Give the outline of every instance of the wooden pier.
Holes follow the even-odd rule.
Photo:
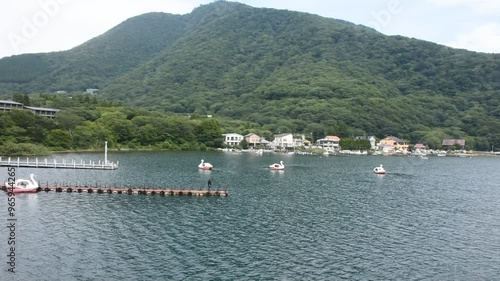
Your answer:
[[[40,185],[37,190],[38,192],[75,193],[86,193],[109,194],[147,195],[170,196],[216,196],[227,197],[229,193],[227,190],[222,190],[218,188],[209,190],[195,189],[179,189],[157,188],[128,188],[114,187],[82,186],[59,185],[55,184],[53,185]],[[7,187],[2,185],[1,189],[7,192]]]
[[[48,168],[71,169],[81,169],[104,170],[113,170],[118,169],[118,162],[100,161],[88,161],[88,162],[81,160],[79,162],[74,160],[66,161],[59,162],[54,159],[49,161],[48,159],[40,160],[37,158],[33,159],[27,158],[26,159],[18,157],[13,159],[10,156],[6,159],[0,157],[0,167],[15,167],[38,168]]]

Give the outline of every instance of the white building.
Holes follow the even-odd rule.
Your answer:
[[[305,135],[301,134],[300,137],[296,137],[294,138],[294,142],[293,146],[296,147],[301,147],[308,146],[310,144],[308,140],[305,139]]]
[[[234,146],[238,146],[240,143],[244,138],[242,135],[234,133],[231,133],[227,134],[223,134],[224,138],[224,142],[226,146],[232,147]]]
[[[281,148],[294,147],[294,139],[292,134],[288,133],[286,133],[282,134],[274,135],[274,139],[272,143],[275,148]]]
[[[336,136],[326,136],[325,138],[317,140],[317,145],[322,148],[329,152],[334,152],[339,150],[340,148],[340,138]]]

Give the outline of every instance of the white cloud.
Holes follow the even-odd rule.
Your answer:
[[[500,53],[500,24],[496,23],[489,23],[480,26],[470,31],[470,32],[458,35],[454,40],[446,44],[447,45],[456,48],[460,48],[490,53]]]
[[[143,1],[91,0],[84,1],[68,0],[24,0],[22,1],[5,1],[0,12],[0,58],[14,54],[56,51],[69,49],[105,32],[128,18],[150,12],[166,12],[176,14],[182,14],[189,13],[192,9],[208,0],[147,0]]]
[[[500,1],[496,0],[426,0],[438,7],[463,7],[471,9],[476,12],[487,14],[495,14],[500,13]]]
[[[498,37],[498,26],[500,15],[500,0],[427,0],[423,1],[401,0],[360,0],[352,1],[330,0],[232,0],[241,2],[256,7],[268,7],[302,11],[345,20],[374,27],[385,34],[396,34],[441,43],[450,42],[450,45],[477,51],[499,52],[497,47]],[[70,49],[105,32],[130,17],[149,12],[165,12],[177,14],[185,14],[201,4],[207,4],[215,0],[155,0],[133,1],[105,0],[87,0],[83,1],[71,0],[0,0],[4,2],[0,11],[0,58],[8,55],[26,53],[56,51]],[[52,11],[48,6],[52,5]]]

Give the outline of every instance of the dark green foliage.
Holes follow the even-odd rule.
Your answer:
[[[14,93],[12,97],[12,100],[16,102],[22,103],[25,106],[29,106],[30,104],[30,100],[28,95],[27,94],[15,93]]]
[[[218,141],[195,138],[210,136],[210,129],[197,127],[202,116],[213,115],[219,120],[243,120],[229,126],[221,126],[243,134],[252,130],[271,139],[273,133],[286,132],[302,133],[314,140],[333,134],[343,138],[351,138],[357,135],[375,135],[380,138],[392,135],[438,148],[443,138],[467,138],[467,148],[485,149],[492,146],[500,147],[500,55],[479,53],[455,49],[424,41],[397,36],[386,36],[368,28],[343,21],[302,13],[271,9],[258,9],[234,2],[217,1],[197,8],[191,13],[181,16],[153,13],[131,18],[101,36],[66,52],[17,56],[0,59],[0,93],[64,90],[82,91],[87,88],[100,88],[99,95],[108,99],[107,103],[85,97],[80,101],[53,98],[45,104],[60,109],[84,103],[87,108],[75,114],[93,123],[97,122],[113,132],[113,142],[137,146],[151,145],[166,148],[191,148],[219,147]],[[195,116],[192,123],[176,118],[170,120],[174,127],[145,114],[118,116],[119,123],[107,119],[103,111],[95,111],[96,106],[117,106],[116,100],[128,105],[143,106],[156,111]],[[182,135],[175,125],[183,130]]]
[[[339,144],[342,150],[369,150],[371,149],[371,145],[369,140],[362,140],[347,138],[342,138]]]
[[[50,119],[33,114],[26,110],[13,110],[9,112],[0,112],[0,151],[0,155],[19,155],[44,154],[48,151],[42,144],[54,151],[78,149],[103,149],[105,141],[108,141],[110,148],[187,150],[208,150],[222,147],[222,129],[216,120],[209,118],[190,119],[183,116],[171,116],[164,113],[125,107],[100,107],[85,109],[85,98],[81,103],[76,102],[77,107],[62,109],[55,119]],[[57,98],[67,104],[73,104],[64,100],[76,100],[61,96]],[[53,97],[47,97],[46,103],[53,101]],[[42,102],[38,97],[36,102]]]
[[[211,119],[207,118],[208,119],[202,119],[200,123],[195,126],[194,130],[198,141],[202,143],[207,147],[216,148],[221,148],[223,145],[223,140],[222,131],[220,126],[216,120]]]
[[[240,142],[239,146],[243,149],[248,149],[249,145],[249,143],[244,139]]]
[[[50,155],[52,152],[42,145],[29,143],[21,143],[5,142],[0,145],[0,155],[15,156],[23,156],[44,155]]]

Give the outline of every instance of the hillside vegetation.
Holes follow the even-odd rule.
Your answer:
[[[51,92],[59,90],[66,91],[84,91],[88,88],[102,88],[117,77],[130,71],[138,65],[152,58],[159,52],[169,47],[185,31],[186,21],[182,16],[160,13],[151,13],[129,19],[100,36],[70,50],[61,52],[33,54],[27,54],[0,59],[0,88],[5,92],[17,91],[22,92]]]
[[[449,48],[430,42],[398,36],[386,36],[366,27],[347,22],[304,13],[281,10],[256,8],[232,2],[219,1],[196,8],[192,13],[180,16],[157,13],[146,14],[126,21],[101,36],[66,52],[17,56],[0,60],[0,88],[5,93],[17,91],[30,92],[42,92],[58,90],[81,91],[86,88],[101,88],[102,97],[169,113],[211,115],[246,121],[254,127],[275,133],[282,132],[304,133],[316,138],[330,133],[345,137],[363,134],[373,134],[379,137],[395,135],[413,142],[423,142],[437,148],[444,138],[465,138],[470,148],[489,150],[491,146],[500,147],[500,55],[479,53]]]

